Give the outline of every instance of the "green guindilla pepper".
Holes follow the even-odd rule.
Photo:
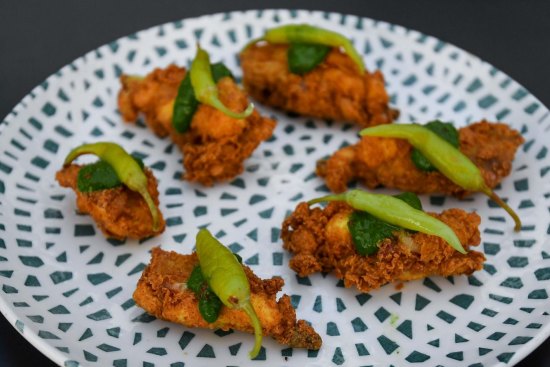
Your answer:
[[[122,181],[118,177],[111,165],[104,161],[100,160],[97,162],[85,165],[79,170],[77,178],[77,185],[78,191],[86,193],[114,188],[123,185]],[[143,171],[144,165],[142,160],[136,157],[133,157],[140,166]]]
[[[199,301],[198,307],[202,317],[208,322],[211,323],[216,321],[219,315],[221,309],[222,303],[218,296],[212,291],[202,273],[200,265],[195,266],[188,279],[187,283],[187,287],[195,293]],[[238,262],[242,264],[242,259],[240,255],[233,253]]]
[[[84,144],[74,149],[66,156],[63,166],[67,166],[78,157],[85,154],[94,154],[107,163],[114,169],[119,180],[127,187],[131,190],[140,194],[145,201],[151,213],[153,224],[153,231],[157,231],[159,224],[159,214],[156,206],[148,191],[148,184],[147,177],[136,160],[117,144],[109,142],[100,142],[102,143]]]
[[[511,207],[493,192],[487,185],[484,180],[478,167],[466,156],[462,152],[428,129],[419,125],[413,124],[393,124],[389,125],[381,125],[365,129],[360,132],[360,136],[367,136],[386,137],[402,139],[406,140],[423,154],[443,175],[456,184],[466,190],[476,192],[482,192],[504,208],[513,219],[515,223],[514,231],[519,231],[521,228],[521,220]]]
[[[177,132],[182,133],[189,129],[192,119],[198,107],[199,103],[195,95],[191,82],[190,73],[187,72],[179,87],[177,96],[174,102],[172,121],[173,126]],[[217,83],[221,78],[226,77],[235,78],[231,72],[223,63],[219,62],[211,65],[211,70],[214,81]]]
[[[446,123],[436,120],[428,123],[423,126],[431,131],[449,143],[453,146],[458,149],[459,147],[459,135],[456,129],[452,123]],[[417,168],[423,171],[430,172],[437,171],[437,169],[418,149],[414,148],[411,154],[411,158],[413,162]]]
[[[192,63],[191,68],[189,72],[192,85],[196,99],[200,102],[208,105],[235,119],[243,119],[251,115],[254,109],[254,105],[251,102],[243,112],[235,112],[226,107],[219,98],[216,84],[212,75],[212,71],[210,65],[210,59],[208,53],[198,46],[195,58]]]
[[[355,248],[360,255],[370,255],[377,252],[380,242],[387,238],[393,237],[396,231],[404,230],[403,228],[386,222],[366,212],[357,210],[349,216],[348,222],[348,226]],[[393,196],[403,201],[415,209],[422,210],[422,205],[417,195],[408,192]]]
[[[393,225],[412,230],[439,237],[444,240],[455,249],[461,253],[466,253],[454,231],[448,225],[420,210],[414,208],[401,199],[386,195],[369,193],[361,190],[350,190],[345,193],[330,195],[308,201],[309,205],[321,202],[332,201],[343,201],[355,209],[366,212],[379,219]]]
[[[361,57],[349,39],[335,32],[318,27],[306,24],[289,24],[267,30],[262,38],[253,40],[246,45],[244,49],[252,44],[262,40],[275,44],[285,44],[300,43],[326,45],[332,47],[342,47],[346,53],[353,61],[357,66],[362,75],[365,71],[365,66]]]
[[[197,235],[196,242],[196,250],[203,275],[211,288],[225,306],[234,309],[242,309],[249,317],[254,330],[255,338],[254,348],[249,352],[250,358],[255,358],[260,351],[262,339],[262,327],[259,319],[250,301],[250,286],[246,275],[242,266],[238,261],[236,256],[227,248],[223,245],[205,229],[200,229]]]

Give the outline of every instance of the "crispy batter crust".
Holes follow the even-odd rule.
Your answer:
[[[144,78],[122,75],[121,80],[122,86],[118,98],[119,109],[125,121],[134,123],[140,113],[144,114],[146,123],[154,133],[161,137],[169,135],[183,153],[185,172],[183,178],[209,186],[216,182],[230,179],[243,172],[243,161],[250,156],[259,144],[270,137],[276,124],[274,120],[261,116],[256,109],[248,118],[240,120],[232,118],[209,106],[200,104],[192,120],[190,129],[181,135],[172,126],[172,116],[174,100],[177,95],[179,86],[186,73],[186,69],[171,65],[164,69],[156,69]],[[231,78],[222,78],[218,83],[219,98],[230,109],[237,112],[243,111],[249,105],[246,95]]]
[[[153,248],[151,262],[143,272],[133,296],[137,304],[155,317],[187,326],[223,330],[233,329],[253,333],[253,329],[247,316],[243,311],[222,307],[219,317],[214,323],[207,323],[202,317],[198,309],[198,301],[192,291],[186,289],[186,282],[194,266],[198,264],[198,259],[195,253],[187,255],[164,251],[159,248]],[[251,287],[251,302],[261,322],[264,335],[270,335],[279,343],[298,348],[305,348],[317,350],[321,347],[322,340],[312,327],[302,320],[297,321],[295,311],[291,305],[289,296],[283,295],[277,302],[276,293],[280,291],[285,282],[279,276],[266,280],[259,279],[247,266],[243,266]]]
[[[331,202],[323,209],[317,207],[311,208],[304,202],[298,205],[296,209],[283,223],[282,233],[283,247],[294,254],[289,266],[302,277],[317,272],[334,272],[337,277],[343,280],[346,287],[355,286],[362,292],[367,292],[390,282],[411,280],[434,275],[446,276],[468,274],[481,269],[485,258],[482,253],[470,250],[470,246],[476,246],[481,242],[478,227],[481,218],[475,213],[467,213],[459,209],[450,209],[438,214],[430,214],[449,225],[457,235],[464,247],[468,252],[464,255],[454,250],[441,238],[420,233],[412,233],[400,232],[396,238],[384,240],[380,245],[378,253],[368,256],[359,255],[355,250],[347,225],[347,219],[353,209],[345,203]]]
[[[372,73],[366,72],[361,76],[353,61],[344,53],[336,49],[331,50],[324,62],[313,70],[301,76],[289,72],[287,58],[288,45],[256,44],[250,46],[241,53],[241,63],[243,71],[243,84],[248,93],[255,99],[264,104],[304,115],[353,122],[364,127],[392,122],[399,113],[389,107],[389,98],[385,90],[383,75],[378,71]]]
[[[94,220],[106,237],[121,239],[128,238],[139,239],[154,236],[163,232],[165,228],[165,221],[159,209],[159,228],[157,232],[152,232],[152,219],[150,211],[144,200],[140,195],[124,186],[106,190],[102,190],[89,193],[82,193],[77,188],[77,179],[79,170],[83,166],[72,164],[57,172],[56,179],[62,187],[72,188],[75,192],[77,208],[80,212],[91,215]],[[148,190],[158,210],[159,201],[158,197],[157,182],[150,169],[145,170],[148,181]]]
[[[453,183],[439,172],[425,172],[417,169],[410,157],[413,148],[407,141],[400,139],[370,137],[364,136],[357,144],[343,148],[334,153],[328,160],[319,161],[317,165],[317,175],[324,178],[329,189],[334,192],[342,192],[346,190],[349,182],[356,180],[371,189],[382,186],[418,193],[441,193],[461,197],[468,195],[467,191]],[[502,123],[491,123],[484,120],[459,129],[460,150],[473,161],[480,170],[487,185],[492,188],[499,184],[510,172],[516,150],[524,141],[519,132]]]

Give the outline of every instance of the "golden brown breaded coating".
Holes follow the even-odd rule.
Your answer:
[[[455,250],[441,238],[416,232],[399,231],[395,237],[383,240],[377,253],[369,256],[364,256],[357,253],[347,226],[347,219],[354,210],[343,202],[330,202],[324,210],[318,207],[311,208],[304,202],[299,204],[294,212],[284,221],[282,231],[283,247],[294,254],[289,266],[302,277],[317,272],[334,272],[337,277],[343,280],[346,287],[355,286],[362,292],[368,292],[390,282],[412,280],[436,275],[445,276],[468,274],[481,269],[485,258],[482,253],[470,250],[470,246],[477,246],[480,242],[480,234],[478,228],[481,219],[476,213],[467,213],[459,209],[450,209],[438,214],[430,214],[450,226],[457,235],[468,254],[464,255]]]
[[[343,148],[334,153],[328,160],[319,161],[317,165],[317,175],[324,178],[329,189],[334,192],[342,192],[346,190],[348,183],[355,180],[371,189],[381,186],[422,194],[427,193],[441,193],[461,197],[470,194],[437,171],[427,172],[419,170],[410,159],[413,148],[406,140],[389,138],[370,137],[364,136],[357,144]],[[484,120],[459,129],[460,150],[479,168],[486,183],[490,188],[494,188],[510,173],[515,153],[517,149],[524,141],[519,132],[502,123],[491,123]]]
[[[182,152],[185,171],[183,178],[189,181],[195,181],[208,186],[220,181],[231,179],[243,171],[243,161],[249,157],[260,143],[270,137],[276,124],[274,120],[261,116],[256,109],[247,119],[235,119],[207,105],[199,104],[188,131],[180,134],[172,126],[173,105],[181,82],[185,76],[186,69],[171,65],[164,69],[156,69],[144,78],[122,75],[121,80],[122,86],[118,98],[119,109],[125,121],[134,123],[140,113],[144,114],[146,123],[154,133],[161,137],[169,135]],[[230,77],[226,77],[219,80],[217,85],[220,99],[229,109],[238,112],[244,111],[248,104],[247,96]]]
[[[168,252],[158,248],[153,248],[151,262],[143,272],[133,296],[137,304],[151,314],[158,318],[191,327],[228,330],[233,329],[253,333],[249,318],[242,310],[237,310],[222,306],[218,319],[212,323],[205,322],[198,309],[198,301],[193,292],[186,288],[186,283],[193,269],[199,263],[196,253],[189,255],[183,255],[173,252]],[[291,347],[312,349],[316,350],[321,347],[322,340],[312,327],[303,320],[296,320],[296,314],[290,302],[290,297],[284,294],[277,302],[276,295],[284,284],[283,278],[276,277],[266,280],[259,279],[248,267],[243,265],[251,290],[251,302],[261,322],[263,333],[272,337],[278,342]]]
[[[78,173],[82,166],[71,164],[57,172],[56,179],[62,187],[72,188],[76,194],[76,202],[78,210],[82,213],[91,215],[94,220],[106,237],[120,239],[128,238],[141,239],[157,235],[163,232],[165,228],[165,221],[159,209],[159,228],[155,233],[152,229],[153,223],[151,213],[145,201],[140,194],[129,189],[123,185],[115,188],[85,193],[80,192],[77,187],[77,181]],[[148,191],[158,209],[159,202],[158,197],[157,182],[150,169],[144,169],[148,180]]]
[[[364,76],[360,74],[356,64],[346,54],[335,48],[331,50],[324,61],[313,70],[303,75],[294,74],[289,71],[287,59],[288,45],[276,44],[255,44],[246,48],[240,55],[243,72],[243,85],[251,97],[266,105],[308,116],[353,122],[363,127],[390,123],[398,116],[398,112],[389,107],[389,98],[384,86],[384,80],[380,71],[369,73],[366,69]]]

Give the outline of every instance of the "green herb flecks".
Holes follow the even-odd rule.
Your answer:
[[[211,323],[216,321],[219,315],[221,309],[222,303],[220,299],[213,291],[210,287],[202,272],[200,265],[195,266],[188,279],[187,283],[187,287],[195,293],[199,301],[198,307],[201,314],[205,321]],[[235,257],[239,263],[242,263],[242,257],[234,252]]]
[[[77,185],[78,191],[85,193],[102,190],[111,189],[123,185],[116,172],[108,162],[101,160],[97,161],[97,162],[83,166],[78,172],[77,181]],[[142,160],[136,157],[133,157],[143,171],[144,167],[144,164]]]
[[[379,219],[364,211],[355,211],[349,216],[348,227],[357,252],[361,255],[366,256],[371,255],[377,252],[380,242],[387,238],[391,238],[396,231],[404,230],[402,227],[396,226]],[[422,210],[422,206],[418,196],[413,193],[406,192],[393,196],[405,202],[412,207],[418,210]]]
[[[188,130],[199,103],[195,96],[195,94],[191,84],[190,74],[188,71],[179,87],[177,96],[174,102],[172,125],[177,132],[182,133]]]
[[[79,191],[85,193],[113,188],[123,185],[111,165],[104,161],[98,161],[98,162],[84,166],[79,170],[77,178],[77,187]]]
[[[239,254],[235,253],[234,254],[234,255],[239,263],[241,264],[243,263],[243,259],[242,258]]]
[[[177,96],[174,102],[172,124],[176,131],[180,133],[184,133],[189,129],[191,122],[200,102],[197,99],[191,83],[190,72],[187,72],[179,87]],[[211,69],[213,78],[216,83],[225,76],[234,79],[234,77],[230,70],[222,63],[218,62],[211,65]]]
[[[324,61],[331,48],[332,47],[320,44],[296,43],[291,43],[288,49],[287,58],[290,72],[295,74],[302,75],[312,70]]]
[[[401,193],[393,196],[403,201],[415,209],[419,210],[423,210],[422,204],[418,196],[415,194],[411,192],[403,192]]]
[[[378,219],[368,213],[359,211],[355,211],[349,216],[348,227],[351,235],[357,252],[361,255],[372,255],[378,251],[378,244],[385,239],[391,237],[394,231],[398,230],[399,227],[389,224]]]
[[[452,123],[446,123],[436,120],[423,125],[428,129],[449,143],[456,148],[459,148],[459,137],[457,129],[453,125]],[[416,167],[421,170],[427,172],[437,171],[437,169],[418,149],[414,148],[411,155],[411,158]]]
[[[222,305],[222,303],[218,296],[213,292],[203,274],[200,265],[194,266],[194,268],[187,282],[187,287],[194,292],[199,301],[198,305],[199,311],[204,320],[210,323],[215,322],[219,315]]]
[[[211,69],[213,78],[216,83],[221,79],[225,77],[229,77],[234,80],[235,79],[232,73],[222,62],[218,62],[211,65]]]

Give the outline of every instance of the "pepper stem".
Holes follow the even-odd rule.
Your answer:
[[[345,193],[341,193],[343,194],[337,194],[329,195],[309,200],[307,203],[311,206],[312,205],[318,203],[330,201],[344,201],[346,200]]]
[[[95,151],[93,149],[89,149],[89,144],[85,144],[85,145],[75,148],[69,152],[64,161],[63,166],[65,167],[69,165],[77,158],[82,155],[89,154],[95,154],[97,155]]]
[[[262,329],[260,321],[252,305],[248,299],[241,307],[244,312],[249,316],[251,322],[254,329],[255,339],[255,343],[253,349],[249,353],[250,358],[252,359],[256,358],[259,353],[261,349],[262,339]]]
[[[154,232],[157,232],[159,227],[159,217],[157,208],[154,202],[146,188],[142,190],[139,190],[140,195],[142,196],[146,203],[150,211],[152,217],[153,223],[152,228]]]
[[[492,200],[494,201],[508,213],[513,219],[515,223],[515,225],[514,230],[517,232],[521,230],[522,225],[521,221],[519,217],[516,213],[509,205],[490,189],[485,187],[482,191]]]
[[[250,102],[246,109],[242,112],[235,112],[226,107],[220,99],[216,96],[211,96],[206,103],[225,114],[230,117],[237,119],[242,119],[246,118],[251,115],[254,110],[254,105]]]

